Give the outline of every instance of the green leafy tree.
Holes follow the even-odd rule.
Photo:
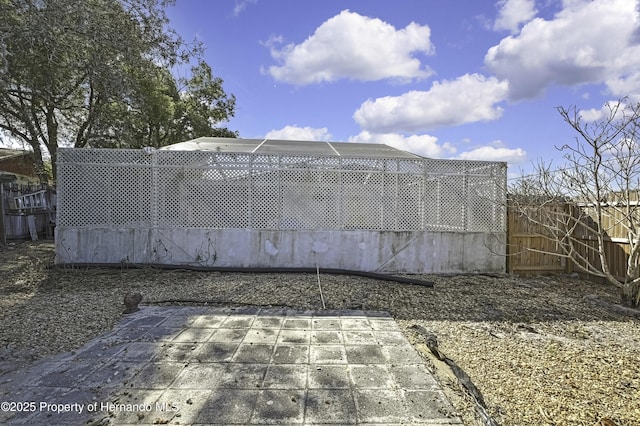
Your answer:
[[[235,98],[224,93],[221,80],[212,77],[210,68],[201,62],[188,82],[197,90],[201,70],[209,79],[202,80],[205,91],[189,96],[189,84],[183,92],[169,71],[174,67],[200,58],[203,50],[199,44],[187,44],[169,26],[164,8],[173,1],[162,0],[0,0],[0,129],[31,146],[37,158],[36,167],[43,181],[48,180],[42,159],[44,151],[50,154],[54,176],[58,146],[111,146],[134,147],[145,145],[158,146],[176,141],[184,135],[200,136],[222,131],[214,126],[233,115]],[[192,98],[201,100],[195,102],[201,109],[189,107]],[[217,92],[218,99],[206,97]]]
[[[235,107],[235,98],[226,96],[222,86],[223,81],[219,78],[215,78],[209,65],[201,61],[197,66],[192,68],[192,78],[181,80],[186,90],[185,94],[181,99],[177,117],[179,124],[176,142],[198,136],[236,137],[237,133],[222,127],[214,127],[215,123],[226,121],[228,117],[233,115]]]
[[[214,78],[210,66],[201,60],[198,65],[191,68],[191,77],[175,81],[171,73],[161,67],[150,67],[145,75],[133,76],[137,89],[131,101],[119,100],[111,102],[105,109],[100,122],[95,124],[94,135],[90,143],[94,147],[117,147],[138,148],[148,146],[159,147],[203,136],[237,137],[237,133],[216,125],[234,115],[235,97],[226,95],[222,87],[222,79]]]

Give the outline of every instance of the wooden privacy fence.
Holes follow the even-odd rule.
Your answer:
[[[0,244],[5,244],[7,239],[20,239],[29,237],[33,240],[37,239],[39,234],[49,237],[53,237],[53,228],[55,224],[56,193],[53,188],[42,185],[28,185],[12,183],[0,183]]]
[[[507,216],[508,220],[507,233],[507,272],[520,275],[533,274],[582,272],[577,270],[571,260],[561,255],[562,249],[557,242],[544,236],[546,232],[544,228],[520,213],[511,201],[508,203]],[[609,269],[616,278],[623,279],[626,273],[630,244],[623,227],[619,222],[619,218],[612,209],[603,221],[603,225],[607,232],[605,247]],[[597,254],[597,250],[591,250],[597,247],[597,239],[584,228],[577,226],[572,236],[585,246],[577,246],[577,252],[589,259],[589,263],[600,266],[600,260]],[[588,213],[588,208],[569,203],[560,203],[546,207],[548,213],[550,209],[561,214],[575,214],[575,209],[582,209]]]

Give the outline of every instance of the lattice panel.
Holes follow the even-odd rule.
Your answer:
[[[393,229],[398,230],[408,230],[423,229],[425,211],[428,206],[426,202],[424,177],[420,175],[413,175],[401,174],[397,176],[398,187],[397,194],[397,222]]]
[[[280,160],[279,156],[275,155],[271,155],[257,154],[252,157],[251,165],[254,171],[264,171],[266,170],[271,171],[278,170],[280,166]]]
[[[435,225],[435,229],[446,231],[459,231],[468,230],[467,223],[468,206],[466,180],[465,175],[446,175],[441,178],[439,187],[438,202],[433,204],[433,208],[438,209],[438,220]]]
[[[147,227],[151,226],[151,184],[152,180],[150,167],[142,165],[148,157],[140,155],[141,151],[120,151],[110,152],[95,150],[61,150],[59,155],[58,204],[64,207],[57,212],[57,222],[60,226],[132,228]],[[106,163],[116,160],[116,164]]]
[[[250,227],[257,229],[278,229],[278,222],[281,215],[281,183],[280,171],[275,168],[272,170],[262,172],[251,177],[250,188],[250,207],[249,211],[250,217]]]
[[[281,172],[281,186],[280,197],[281,213],[278,222],[278,229],[339,229],[339,201],[338,183],[339,175],[335,172],[313,171],[294,171],[286,170]]]
[[[326,169],[335,170],[340,169],[341,161],[340,157],[317,157],[309,160],[308,163],[312,168],[319,169]]]
[[[406,174],[416,174],[420,175],[425,173],[425,166],[423,161],[413,160],[397,160],[397,166],[398,172]]]
[[[65,190],[60,190],[58,194],[58,204],[65,207],[58,212],[57,222],[60,226],[134,228],[151,226],[151,170],[146,168],[127,166],[115,167],[107,167],[95,164],[83,165],[74,165],[70,164],[59,167],[58,187]]]
[[[383,160],[379,159],[365,158],[343,158],[342,161],[342,170],[347,171],[382,171],[384,168]]]
[[[369,229],[373,230],[384,229],[384,212],[385,208],[384,197],[384,174],[377,172],[342,172],[341,190],[342,229]]]
[[[248,226],[249,176],[249,170],[237,168],[231,169],[207,166],[208,167],[186,168],[162,167],[158,169],[158,222],[159,226],[178,227],[225,228],[244,228]]]
[[[58,158],[58,222],[61,226],[85,227],[147,228],[155,226],[173,228],[329,229],[410,230],[503,232],[505,228],[506,168],[503,163],[428,159],[412,160],[386,158],[316,157],[308,155],[230,153],[226,152],[61,149]]]
[[[381,213],[382,217],[380,229],[391,230],[396,230],[398,227],[399,217],[401,213],[399,210],[398,199],[398,192],[399,188],[398,183],[398,175],[394,173],[385,173],[380,175],[383,185],[382,191],[383,201],[381,207]],[[395,167],[398,164],[394,164]]]
[[[319,205],[319,213],[322,220],[317,222],[315,228],[320,229],[341,229],[341,219],[342,215],[340,210],[341,188],[340,184],[341,180],[341,176],[340,172],[334,171],[326,171],[322,173],[322,178],[317,187],[313,189],[313,198]]]
[[[308,163],[314,158],[302,155],[281,155],[280,158],[279,165],[284,168],[300,168],[304,169],[309,167]]]
[[[60,148],[58,152],[58,159],[59,163],[72,164],[70,163],[83,164],[103,164],[108,166],[119,165],[151,165],[153,158],[153,154],[148,154],[143,150],[138,150],[124,149],[120,150],[114,149],[76,149]]]
[[[489,179],[486,177],[470,176],[468,179],[469,203],[469,220],[468,227],[473,230],[489,232],[496,231],[500,231],[505,227],[506,211],[503,207],[504,203],[503,190],[496,184],[495,179]]]
[[[447,175],[463,175],[465,172],[467,162],[463,161],[452,160],[428,159],[424,159],[425,168],[425,172],[430,175],[436,176]]]

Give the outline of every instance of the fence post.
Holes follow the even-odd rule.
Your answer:
[[[159,168],[158,164],[159,162],[158,155],[160,155],[156,149],[151,152],[151,190],[150,188],[151,196],[151,226],[154,231],[158,229],[159,223],[159,176],[158,178]]]
[[[6,245],[5,219],[4,196],[4,183],[0,181],[0,244]]]
[[[17,178],[15,175],[5,174],[1,174],[0,177],[0,244],[6,245],[5,215],[5,211],[4,188],[4,182],[15,182]]]

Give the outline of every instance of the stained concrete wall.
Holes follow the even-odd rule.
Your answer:
[[[226,267],[313,267],[401,273],[468,273],[473,272],[494,273],[505,272],[505,256],[504,235],[477,232],[373,231],[252,230],[248,229],[150,229],[73,228],[57,227],[56,232],[56,264],[85,263],[134,263],[188,265]]]

